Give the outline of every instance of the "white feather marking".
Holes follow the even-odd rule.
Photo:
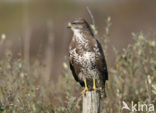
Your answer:
[[[95,66],[96,60],[96,54],[93,52],[84,52],[81,57],[77,52],[76,54],[76,48],[70,51],[70,55],[72,56],[74,60],[77,64],[81,64],[82,68],[82,70],[81,71],[88,76],[91,76],[96,78],[99,76],[96,76],[100,73],[95,69],[93,69],[93,66]]]
[[[73,29],[74,34],[76,39],[74,39],[78,42],[78,46],[76,46],[80,49],[82,49],[82,47],[88,48],[88,40],[85,39],[84,36],[80,31],[81,30],[75,29]]]

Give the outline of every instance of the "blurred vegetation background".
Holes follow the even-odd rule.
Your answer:
[[[42,113],[46,112],[57,113],[80,113],[81,109],[80,84],[75,83],[68,66],[67,51],[68,53],[68,46],[72,36],[72,32],[66,29],[67,23],[76,17],[85,17],[91,24],[91,20],[86,8],[88,5],[94,16],[96,27],[98,32],[97,37],[103,45],[108,66],[110,79],[107,85],[107,99],[103,101],[101,107],[102,113],[116,113],[121,112],[121,106],[123,100],[130,103],[132,101],[146,103],[153,103],[156,107],[156,30],[156,17],[155,8],[156,1],[154,0],[146,1],[148,0],[120,0],[116,1],[112,0],[21,0],[1,0],[0,3],[0,113]]]

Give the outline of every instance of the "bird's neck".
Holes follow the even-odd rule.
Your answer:
[[[91,35],[90,31],[84,30],[73,30],[74,36],[78,38],[82,38],[80,39],[84,38],[85,39],[93,37],[93,38],[95,37]]]
[[[84,33],[82,31],[78,30],[74,30],[74,36],[80,39],[85,38],[84,35]]]

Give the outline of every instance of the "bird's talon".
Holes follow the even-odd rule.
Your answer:
[[[88,88],[85,88],[81,93],[82,95],[86,93],[88,90]]]
[[[93,90],[95,91],[99,90],[98,91],[102,90],[99,88],[94,87],[96,88],[94,88],[93,86]]]

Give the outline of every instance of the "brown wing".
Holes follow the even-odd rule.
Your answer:
[[[99,58],[97,62],[97,66],[103,77],[104,83],[107,79],[108,81],[108,75],[107,66],[104,54],[102,47],[98,40],[96,40],[99,50],[100,54]]]
[[[72,74],[74,78],[77,82],[79,82],[82,87],[84,86],[84,82],[80,80],[79,81],[78,75],[77,75],[75,70],[74,67],[70,61],[70,68],[72,72]]]

